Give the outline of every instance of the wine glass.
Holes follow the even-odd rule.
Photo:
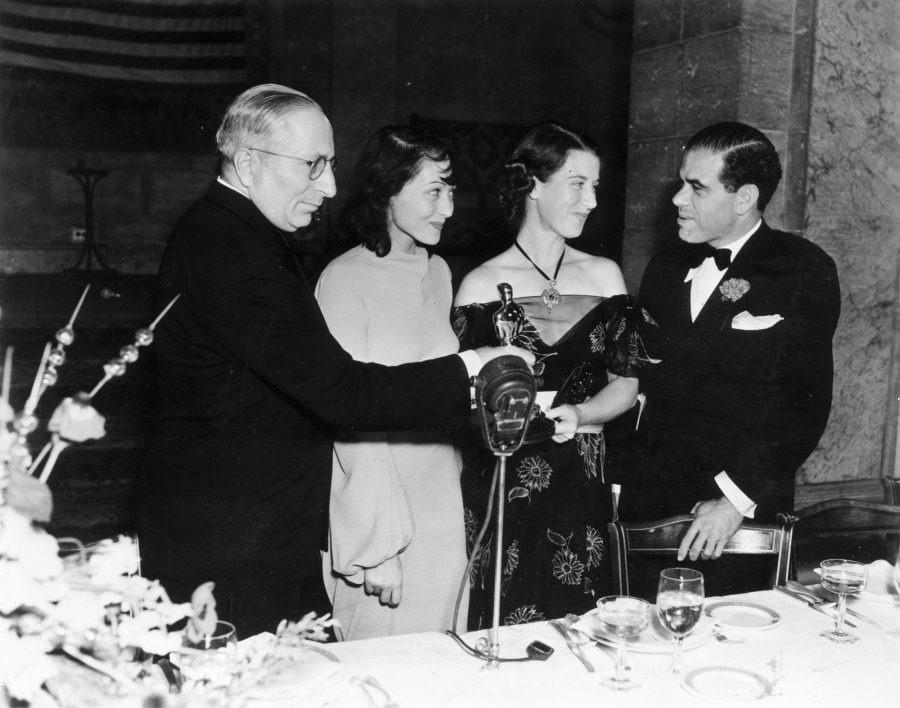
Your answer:
[[[237,639],[236,628],[232,623],[219,620],[213,633],[202,636],[195,641],[184,635],[178,665],[185,679],[200,688],[227,686],[231,679],[233,667],[237,657]]]
[[[673,634],[673,654],[671,672],[679,675],[683,669],[681,658],[683,640],[694,628],[700,619],[702,606],[704,599],[704,575],[697,570],[686,568],[669,568],[660,572],[656,605],[658,616],[662,625]]]
[[[900,548],[898,551],[893,570],[893,576],[892,574],[893,583],[896,591],[900,596]]]
[[[829,559],[821,562],[819,567],[814,571],[820,576],[822,587],[838,596],[834,630],[823,630],[819,635],[836,643],[850,643],[858,641],[859,637],[844,631],[844,619],[846,603],[846,596],[858,593],[865,588],[867,580],[867,566],[861,563],[844,559]]]
[[[625,675],[626,638],[635,636],[648,626],[649,620],[650,604],[644,600],[627,596],[606,596],[597,601],[597,619],[603,631],[617,638],[616,674],[602,678],[601,683],[607,687],[616,690],[624,690],[636,687],[640,685]]]

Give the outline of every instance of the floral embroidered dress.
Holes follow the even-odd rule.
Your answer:
[[[504,553],[502,561],[501,622],[515,624],[560,617],[569,612],[585,612],[610,589],[606,526],[612,514],[611,490],[604,472],[605,443],[602,432],[578,433],[572,440],[559,444],[549,439],[522,447],[507,460]],[[546,410],[548,397],[554,404],[583,402],[607,384],[607,372],[635,378],[648,361],[636,327],[640,312],[630,296],[599,297],[566,295],[549,313],[539,297],[516,298],[526,313],[526,325],[513,343],[536,354],[536,371],[542,378],[539,401]],[[463,492],[467,542],[470,551],[486,514],[495,457],[474,440],[464,452]],[[471,572],[470,629],[486,627],[492,624],[494,528],[488,529]],[[491,319],[500,302],[470,304],[453,310],[453,325],[463,349],[498,344]]]

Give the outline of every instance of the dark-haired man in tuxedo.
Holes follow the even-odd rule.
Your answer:
[[[680,172],[681,186],[672,201],[678,209],[680,247],[654,257],[646,269],[640,291],[640,301],[659,326],[644,333],[649,353],[662,361],[641,379],[647,400],[634,459],[623,480],[620,507],[621,519],[646,521],[692,512],[695,518],[678,551],[678,563],[694,561],[707,576],[707,594],[720,594],[764,587],[767,581],[766,564],[720,556],[725,545],[744,520],[773,521],[777,512],[793,510],[795,471],[817,445],[830,411],[833,371],[831,342],[841,308],[838,280],[833,260],[819,247],[801,237],[771,229],[761,217],[783,174],[777,152],[768,138],[752,126],[731,122],[708,126],[691,137],[685,147]],[[657,566],[645,563],[638,571],[644,594],[654,594]]]

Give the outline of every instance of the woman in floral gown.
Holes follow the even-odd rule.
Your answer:
[[[612,500],[604,463],[605,449],[602,425],[633,407],[638,391],[638,372],[648,361],[636,329],[639,312],[626,294],[621,270],[612,260],[580,252],[566,243],[580,235],[587,217],[596,205],[595,192],[602,164],[597,151],[585,136],[558,124],[548,123],[529,129],[506,165],[499,199],[518,236],[511,247],[466,275],[457,293],[453,314],[454,328],[464,347],[499,343],[492,324],[492,314],[499,308],[498,283],[510,283],[515,301],[525,309],[525,324],[513,343],[533,351],[537,361],[535,371],[542,379],[538,401],[546,415],[557,422],[554,437],[523,446],[508,460],[501,597],[501,620],[506,625],[553,618],[590,609],[598,598],[610,592],[605,527],[611,516]],[[484,520],[496,458],[475,443],[466,452],[463,486],[467,540],[470,546]],[[493,615],[493,528],[484,537],[471,573],[470,629],[489,626]]]

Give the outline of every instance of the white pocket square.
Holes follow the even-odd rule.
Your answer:
[[[773,326],[784,319],[781,315],[775,315],[755,316],[746,311],[744,311],[733,317],[731,324],[732,329],[740,330],[753,331],[766,329]]]

